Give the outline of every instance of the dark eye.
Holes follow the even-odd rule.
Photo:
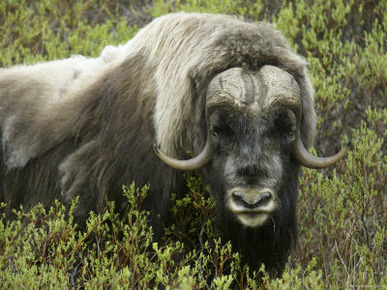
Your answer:
[[[289,140],[294,141],[292,140],[296,139],[296,134],[297,126],[293,124],[294,125],[289,126],[287,131],[287,136]]]
[[[297,135],[297,119],[295,114],[292,110],[288,109],[282,112],[281,112],[276,122],[279,129],[283,138],[287,140],[287,142],[292,142],[296,139]]]
[[[212,127],[211,130],[211,134],[213,137],[217,137],[219,133],[220,129],[216,127]]]
[[[290,131],[286,134],[288,134],[288,138],[293,139],[294,139],[296,135],[295,131]]]
[[[296,126],[293,126],[287,130],[287,136],[289,140],[293,141],[296,137]]]

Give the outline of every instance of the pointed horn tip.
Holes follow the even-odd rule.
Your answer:
[[[160,148],[160,144],[154,143],[153,146],[155,152],[158,157],[164,162],[166,162],[166,159],[170,159],[163,153],[162,152]]]
[[[156,155],[160,157],[161,153],[160,149],[160,145],[159,145],[155,143],[153,145],[154,152],[155,150]]]
[[[331,163],[320,167],[316,167],[316,169],[319,169],[331,166],[338,162],[346,157],[349,151],[353,149],[353,145],[352,140],[349,140],[346,145],[333,156],[330,157],[330,158],[333,158]],[[323,156],[323,158],[320,159],[325,159]],[[329,157],[327,159],[326,157],[327,160]]]
[[[352,141],[353,140],[349,140],[347,144],[346,143],[346,148],[350,148],[348,149],[352,150],[354,149],[354,145]]]
[[[340,150],[337,153],[337,154],[341,152],[343,152],[343,154],[342,158],[344,158],[346,154],[350,151],[354,149],[354,145],[352,141],[353,140],[349,140],[345,146]]]
[[[327,157],[317,157],[310,154],[305,148],[302,143],[300,139],[298,139],[298,142],[294,148],[293,152],[296,160],[302,165],[306,167],[316,169],[320,169],[328,167],[333,165],[343,159],[347,154],[352,147],[352,139],[339,151],[335,155]]]

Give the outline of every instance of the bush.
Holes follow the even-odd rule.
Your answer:
[[[11,221],[2,216],[0,224],[0,284],[2,288],[46,288],[125,288],[137,286],[142,288],[166,286],[173,288],[226,288],[231,285],[241,288],[344,288],[387,287],[387,203],[386,164],[387,106],[386,1],[347,0],[245,1],[240,0],[130,1],[125,5],[117,1],[21,1],[8,0],[0,2],[0,67],[67,57],[73,54],[97,56],[105,45],[124,43],[153,18],[169,12],[191,11],[233,14],[240,18],[269,21],[287,37],[295,49],[307,59],[315,91],[319,133],[313,152],[319,155],[329,155],[351,139],[354,147],[347,158],[332,168],[321,171],[306,169],[300,183],[298,211],[300,235],[297,245],[281,278],[270,280],[262,267],[258,273],[250,275],[247,267],[241,264],[239,255],[231,251],[232,245],[219,239],[215,228],[214,204],[207,190],[196,175],[186,177],[191,192],[185,197],[174,197],[171,214],[177,222],[166,227],[164,247],[152,242],[152,230],[144,225],[148,213],[138,210],[147,188],[138,189],[133,185],[123,188],[128,200],[128,212],[121,218],[115,213],[113,204],[109,204],[105,213],[100,215],[91,214],[84,229],[78,228],[71,214],[76,202],[68,210],[58,202],[47,212],[40,204],[27,213],[23,209],[14,212],[15,219]]]

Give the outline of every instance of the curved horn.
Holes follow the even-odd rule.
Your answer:
[[[297,127],[295,144],[293,145],[292,152],[296,160],[303,166],[316,169],[324,168],[333,165],[344,157],[349,150],[351,142],[346,147],[336,154],[332,156],[323,158],[314,156],[309,153],[304,146],[301,140],[300,133],[300,127],[302,112],[302,105],[300,97],[301,93],[298,85],[294,78],[287,72],[279,68],[271,66],[263,66],[260,71],[263,82],[267,85],[267,92],[265,96],[265,101],[262,107],[266,108],[278,104],[282,104],[288,107],[292,107],[297,119]]]
[[[332,165],[339,161],[344,157],[345,157],[349,150],[351,145],[351,142],[348,143],[346,147],[334,155],[329,157],[317,157],[310,154],[305,148],[298,133],[296,143],[293,148],[293,154],[295,159],[302,165],[309,168],[318,169],[324,168]]]
[[[209,136],[207,136],[207,139],[206,144],[204,148],[200,154],[195,157],[191,159],[185,160],[181,160],[169,157],[162,153],[156,145],[154,145],[154,146],[156,153],[161,160],[168,165],[173,168],[180,170],[189,171],[198,170],[206,166],[210,162],[212,155],[211,144]]]
[[[215,108],[226,105],[231,106],[235,106],[235,102],[234,98],[238,95],[238,90],[240,90],[240,76],[242,69],[238,68],[234,68],[221,73],[214,77],[207,88],[207,92],[205,110],[205,118],[207,129],[207,138],[205,146],[201,153],[192,159],[182,160],[172,158],[162,153],[155,144],[154,147],[157,155],[162,161],[171,167],[179,170],[190,171],[201,169],[208,165],[212,157],[212,152],[211,135],[209,125],[209,116]]]
[[[181,160],[174,158],[168,156],[161,152],[156,144],[154,144],[154,148],[157,155],[164,163],[171,167],[179,170],[188,171],[192,171],[201,169],[205,167],[211,161],[212,155],[212,149],[210,131],[209,127],[208,112],[209,107],[207,102],[206,104],[205,114],[207,129],[207,138],[206,143],[204,148],[199,155],[190,159],[185,160]]]

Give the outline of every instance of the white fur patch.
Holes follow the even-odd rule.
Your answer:
[[[0,69],[0,124],[2,132],[2,142],[6,163],[9,168],[24,167],[29,160],[42,154],[60,142],[72,128],[67,120],[73,118],[72,111],[67,115],[62,115],[66,112],[60,109],[80,96],[82,92],[91,86],[105,73],[114,66],[118,65],[117,60],[121,54],[122,48],[110,46],[103,51],[101,58],[89,59],[78,55],[62,60],[58,60],[27,66],[21,65],[5,69]]]
[[[247,227],[257,227],[263,225],[267,220],[270,216],[270,214],[262,213],[241,213],[236,215],[238,217],[237,218],[241,224]]]

